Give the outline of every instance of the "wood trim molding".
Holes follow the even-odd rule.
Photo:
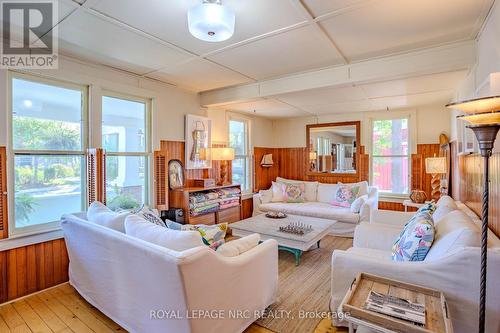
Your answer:
[[[8,209],[7,202],[8,204],[7,195],[7,182],[6,151],[6,147],[0,147],[0,239],[8,238]]]
[[[356,165],[356,173],[342,173],[330,174],[326,173],[316,172],[309,171],[309,167],[306,168],[307,174],[309,176],[315,176],[328,177],[326,176],[341,177],[349,176],[352,177],[359,177],[360,173],[360,156],[361,158],[360,149],[360,137],[361,121],[348,121],[344,122],[337,122],[316,124],[312,124],[306,125],[306,143],[307,149],[306,154],[310,154],[310,130],[314,128],[334,127],[339,126],[350,126],[354,125],[356,128],[356,147],[357,145],[355,161]],[[306,164],[308,161],[308,155],[306,155]]]

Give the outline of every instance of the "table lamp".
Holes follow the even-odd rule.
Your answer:
[[[446,157],[437,157],[433,156],[435,157],[430,157],[425,159],[425,163],[426,173],[432,175],[431,184],[432,191],[431,192],[431,199],[436,200],[440,199],[441,193],[441,188],[440,190],[441,183],[439,178],[441,174],[445,174],[447,170],[446,165]]]
[[[227,180],[227,161],[231,161],[235,159],[235,152],[233,148],[222,147],[218,148],[210,148],[211,159],[214,161],[221,161],[220,170],[220,179],[217,184],[221,186],[229,184]]]
[[[489,157],[491,156],[497,134],[500,128],[500,96],[493,96],[474,99],[448,104],[446,107],[460,110],[467,114],[458,117],[470,123],[468,127],[473,131],[478,141],[480,153],[483,158],[484,178],[482,202],[482,215],[481,254],[480,287],[479,320],[479,333],[485,333],[486,283],[487,273],[487,253],[489,198],[489,184],[490,180],[489,173]]]

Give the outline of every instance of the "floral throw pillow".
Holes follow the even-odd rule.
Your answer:
[[[152,209],[145,205],[141,206],[138,210],[131,212],[139,216],[152,223],[163,227],[167,227],[167,225],[160,217],[157,210],[156,209]]]
[[[427,212],[432,216],[435,211],[436,211],[437,207],[436,203],[432,202],[428,202],[419,208],[416,214],[420,213]]]
[[[355,201],[359,194],[360,188],[359,186],[349,186],[341,184],[338,188],[331,203],[331,204],[335,206],[346,207],[350,207],[354,201]]]
[[[393,246],[392,251],[392,257],[393,261],[403,262],[404,261],[423,261],[425,258],[434,240],[434,226],[432,218],[429,212],[422,212],[417,214],[408,222]]]
[[[225,238],[228,227],[228,223],[220,223],[222,224],[210,225],[184,225],[181,230],[194,230],[199,232],[202,238],[204,244],[215,250],[225,242]]]
[[[282,183],[283,201],[289,203],[301,203],[305,202],[305,184],[303,183],[298,183],[294,184],[290,183]]]

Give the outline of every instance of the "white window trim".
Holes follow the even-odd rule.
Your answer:
[[[153,171],[152,169],[153,165],[152,160],[153,156],[152,133],[152,100],[151,98],[136,96],[130,94],[120,93],[112,90],[102,89],[100,96],[100,106],[101,104],[100,113],[100,128],[98,132],[99,136],[94,138],[97,146],[103,147],[102,136],[102,128],[103,124],[102,117],[103,113],[102,104],[102,99],[105,97],[109,97],[137,102],[144,103],[146,107],[145,122],[145,127],[146,133],[145,135],[146,143],[145,142],[146,152],[110,152],[106,151],[106,156],[138,156],[145,157],[145,170],[147,170],[145,185],[145,205],[151,205],[153,197],[152,191],[154,187],[153,180]]]
[[[406,111],[390,111],[385,114],[382,114],[369,118],[368,138],[369,146],[369,183],[373,185],[373,122],[379,120],[387,120],[408,118],[408,137],[409,141],[408,150],[408,191],[411,192],[411,176],[412,172],[411,155],[415,153],[417,144],[416,121],[416,110],[410,110]],[[390,201],[398,202],[408,198],[410,193],[396,193],[380,192],[379,197],[382,198],[386,198]],[[406,158],[406,155],[402,156]]]
[[[248,173],[247,177],[248,185],[248,189],[242,191],[242,197],[253,193],[254,174],[253,169],[254,169],[253,142],[252,137],[253,119],[250,117],[236,113],[230,112],[226,112],[227,137],[227,143],[229,147],[229,142],[230,132],[229,121],[233,120],[235,121],[246,122],[247,126],[247,155],[235,155],[235,158],[248,158]]]
[[[71,83],[67,81],[44,77],[36,75],[12,71],[8,71],[7,78],[7,158],[7,170],[8,208],[9,238],[16,238],[54,231],[60,229],[60,220],[40,224],[17,228],[15,224],[15,157],[16,153],[29,153],[40,154],[47,153],[50,155],[82,155],[82,168],[85,163],[84,157],[89,144],[89,106],[88,102],[89,90],[87,85]],[[18,150],[16,152],[13,148],[13,129],[12,98],[12,83],[14,79],[19,79],[65,88],[82,91],[82,146],[81,151],[46,151]],[[85,182],[85,173],[81,186],[83,206],[85,206],[87,198],[87,185]]]

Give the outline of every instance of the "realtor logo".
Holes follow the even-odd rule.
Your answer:
[[[57,50],[58,43],[57,34],[57,0],[33,0],[31,1],[1,1],[2,35],[0,68],[33,69],[53,69],[57,68],[58,61]]]

